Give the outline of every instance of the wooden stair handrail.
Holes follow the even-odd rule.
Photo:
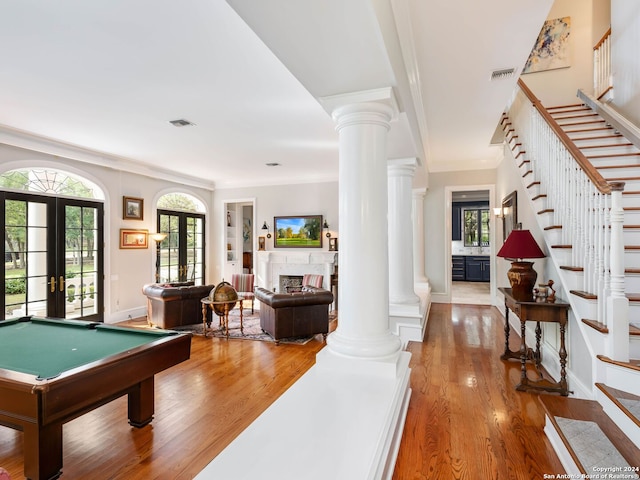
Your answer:
[[[598,49],[606,40],[611,34],[611,27],[609,27],[609,28],[605,34],[602,37],[593,48],[594,51]]]
[[[624,188],[624,182],[607,182],[581,151],[578,148],[549,113],[539,100],[520,78],[518,81],[518,85],[534,107],[540,114],[564,145],[583,171],[601,193],[605,194],[609,194],[613,191],[622,191]]]

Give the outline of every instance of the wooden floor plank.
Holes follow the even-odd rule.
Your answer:
[[[564,472],[543,432],[543,412],[535,394],[516,392],[520,369],[518,362],[501,362],[499,357],[504,346],[503,318],[497,309],[487,306],[432,304],[425,343],[410,343],[412,395],[394,479],[539,479],[546,473]],[[126,400],[119,399],[68,423],[64,428],[64,463],[62,479],[176,480],[191,479],[315,362],[315,355],[323,347],[322,336],[305,345],[276,345],[257,341],[194,337],[191,359],[158,375],[156,381],[156,413],[152,425],[135,430],[126,422]],[[13,479],[22,479],[22,433],[0,426],[0,465],[8,470]],[[288,472],[283,467],[283,479],[304,479],[304,472]],[[518,337],[512,334],[512,349],[517,349]],[[291,419],[304,429],[304,419]]]

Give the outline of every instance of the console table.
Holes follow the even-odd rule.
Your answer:
[[[515,388],[519,391],[545,391],[559,393],[564,396],[568,396],[569,392],[566,379],[566,363],[567,353],[565,345],[565,335],[570,304],[559,301],[553,302],[518,301],[512,295],[511,289],[502,287],[498,290],[504,295],[505,303],[505,350],[500,359],[505,360],[515,358],[521,361],[521,381]],[[558,323],[560,331],[560,343],[559,352],[561,377],[559,383],[544,379],[540,368],[541,364],[541,355],[540,346],[541,332],[540,322]],[[518,316],[521,326],[521,344],[518,352],[510,351],[509,346],[509,309]],[[536,321],[536,345],[535,350],[526,347],[526,321]],[[538,380],[531,380],[527,374],[526,362],[532,362],[539,376]]]

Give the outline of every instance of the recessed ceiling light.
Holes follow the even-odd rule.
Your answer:
[[[267,165],[265,166],[272,167],[281,166],[281,164],[276,162],[270,162],[265,164]]]
[[[172,120],[168,122],[172,124],[172,125],[178,127],[191,126],[195,126],[195,124],[187,120],[183,119],[175,119],[177,120]]]

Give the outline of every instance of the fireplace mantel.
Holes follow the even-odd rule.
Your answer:
[[[257,251],[256,285],[274,291],[278,289],[280,275],[291,275],[318,274],[323,275],[323,288],[330,290],[330,277],[334,272],[337,261],[337,252],[319,251],[295,251],[288,250],[284,251]]]

